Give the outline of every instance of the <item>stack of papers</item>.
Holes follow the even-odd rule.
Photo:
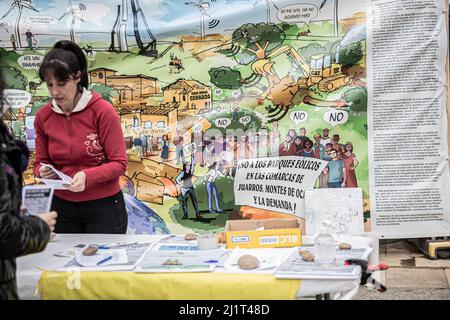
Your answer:
[[[227,271],[230,271],[242,273],[253,273],[256,271],[270,270],[274,269],[279,266],[279,265],[287,255],[291,252],[292,248],[269,248],[249,249],[245,249],[235,248],[230,255],[229,259],[226,261],[224,266]],[[238,265],[238,259],[244,255],[251,255],[255,257],[259,260],[259,267],[251,270],[247,270],[241,269]]]
[[[77,263],[84,267],[111,266],[109,265],[125,265],[128,263],[128,259],[127,254],[125,249],[99,249],[95,255],[87,256],[83,255],[82,250],[77,250],[75,257]]]
[[[314,262],[310,262],[303,260],[299,253],[300,250],[307,250],[314,254],[314,247],[303,247],[301,248],[295,248],[274,272],[274,276],[277,278],[292,279],[328,279],[332,280],[345,279],[356,279],[360,278],[361,270],[360,266],[356,265],[345,266],[344,261],[348,259],[362,259],[366,260],[372,249],[368,248],[344,250],[337,250],[336,257],[336,263],[333,265],[320,265]]]

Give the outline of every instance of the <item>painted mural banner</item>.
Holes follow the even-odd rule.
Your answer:
[[[0,53],[9,91],[16,101],[5,120],[16,136],[26,140],[30,147],[34,148],[34,130],[31,124],[37,111],[51,98],[45,84],[36,74],[43,57],[57,40],[72,40],[82,47],[88,60],[89,89],[97,92],[113,105],[120,119],[127,147],[128,170],[121,180],[132,222],[128,231],[142,233],[164,232],[183,233],[192,230],[199,232],[222,231],[227,219],[256,219],[294,216],[304,219],[304,199],[295,191],[310,188],[362,188],[365,230],[370,230],[376,209],[369,172],[370,140],[377,133],[371,132],[373,107],[367,97],[373,88],[368,71],[368,56],[369,22],[382,1],[293,0],[196,0],[188,2],[169,0],[37,0],[26,1],[6,0],[0,2]],[[282,185],[295,189],[285,207],[256,202],[254,197],[267,198],[262,191],[238,189],[241,184],[262,184],[249,178],[250,170],[244,165],[271,162],[284,163],[289,160],[298,163],[306,161],[318,164],[318,169],[279,167],[278,172],[306,176],[300,186],[294,181]],[[183,178],[185,170],[193,170],[192,186],[186,187]],[[31,168],[23,176],[27,185],[35,182]],[[448,204],[442,203],[444,221],[450,216]],[[416,11],[413,1],[406,1],[411,11]],[[438,25],[439,36],[445,33],[445,27]],[[444,1],[423,1],[441,6]],[[446,178],[437,189],[448,186]]]

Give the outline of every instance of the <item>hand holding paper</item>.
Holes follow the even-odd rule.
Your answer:
[[[52,234],[55,228],[57,215],[58,214],[54,211],[51,211],[51,212],[39,214],[37,216],[44,220],[52,232]]]
[[[58,179],[58,176],[50,167],[46,166],[41,166],[39,169],[39,175],[41,178],[48,179]]]
[[[47,185],[53,186],[55,190],[64,190],[68,189],[68,187],[72,182],[72,178],[66,175],[55,168],[51,164],[40,163],[41,167],[39,170],[41,178],[38,178],[38,180]]]
[[[67,189],[73,192],[81,192],[85,190],[86,179],[86,175],[83,171],[79,171],[81,172],[76,173],[73,178],[71,184]]]

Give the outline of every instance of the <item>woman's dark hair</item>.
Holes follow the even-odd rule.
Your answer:
[[[310,148],[313,146],[313,142],[309,139],[308,139],[306,140],[305,140],[304,145],[306,148],[308,143]]]
[[[210,170],[214,168],[215,168],[215,167],[217,163],[218,162],[214,162],[207,168]]]
[[[89,84],[87,70],[87,60],[81,48],[75,43],[65,40],[61,40],[56,43],[51,51],[46,54],[39,70],[39,76],[42,81],[45,81],[46,77],[50,74],[59,81],[65,81],[74,77],[79,70],[81,72],[79,86],[81,92],[83,87],[87,89]]]

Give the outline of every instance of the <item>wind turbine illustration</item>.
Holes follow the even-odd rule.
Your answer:
[[[39,12],[39,10],[38,10],[31,5],[31,0],[14,0],[11,5],[7,12],[0,18],[0,20],[6,17],[13,9],[18,8],[18,15],[15,22],[14,29],[15,36],[18,42],[18,48],[22,48],[21,44],[20,31],[19,26],[22,13],[22,12],[24,8],[35,11],[35,12]]]
[[[335,37],[338,37],[338,0],[334,0],[334,33]],[[323,0],[319,8],[319,11],[323,8],[328,1],[329,0]]]
[[[271,22],[271,12],[270,8],[271,4],[276,10],[279,10],[278,6],[271,0],[265,0],[267,9],[267,24],[270,24]],[[254,7],[257,4],[263,0],[256,0],[254,3]]]
[[[185,2],[185,5],[188,5],[197,7],[200,11],[200,31],[201,39],[203,40],[205,37],[205,25],[204,21],[205,19],[205,15],[209,17],[210,17],[206,12],[206,10],[210,8],[210,3],[208,2],[204,2],[203,0],[199,0],[199,2],[198,3],[194,2]]]
[[[75,26],[76,19],[81,20],[79,21],[86,22],[80,17],[81,11],[86,11],[86,7],[81,3],[80,2],[78,6],[72,4],[72,0],[68,0],[68,8],[67,6],[66,11],[58,20],[60,21],[66,16],[70,15],[72,17],[71,21],[70,30],[70,41],[75,42],[74,26]]]

